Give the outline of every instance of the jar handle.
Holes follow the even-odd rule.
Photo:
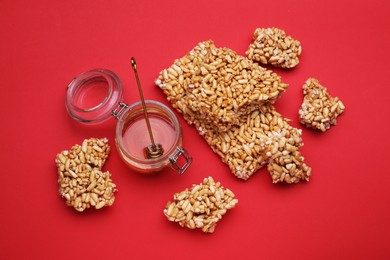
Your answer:
[[[112,114],[116,119],[120,119],[119,118],[126,109],[127,107],[128,109],[128,105],[124,103],[120,102],[114,110],[112,110]]]
[[[170,159],[169,157],[170,163],[170,165],[172,169],[176,170],[179,174],[183,174],[188,168],[191,164],[192,162],[192,158],[184,148],[176,147],[176,151],[172,157]],[[179,157],[182,156],[184,157],[185,162],[181,167],[178,163]]]

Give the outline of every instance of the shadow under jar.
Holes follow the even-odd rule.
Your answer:
[[[81,73],[68,85],[66,99],[66,107],[71,117],[81,122],[92,124],[101,122],[113,116],[117,119],[115,143],[118,151],[123,161],[131,168],[142,173],[151,173],[160,171],[169,165],[176,171],[181,174],[185,172],[192,163],[192,158],[182,146],[182,130],[179,121],[173,112],[165,105],[156,101],[150,100],[145,101],[148,114],[155,142],[161,144],[164,150],[163,154],[156,158],[147,159],[144,153],[144,148],[151,144],[141,102],[140,101],[129,106],[122,102],[122,85],[120,79],[111,71],[104,69],[98,69]]]

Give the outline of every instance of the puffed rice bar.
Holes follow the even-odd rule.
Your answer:
[[[156,83],[168,97],[168,100],[180,111],[184,110],[188,108],[192,116],[198,119],[211,122],[214,129],[220,131],[227,131],[232,125],[237,123],[240,115],[249,113],[258,108],[265,103],[273,103],[286,89],[288,85],[282,82],[280,76],[239,55],[235,52],[227,48],[216,48],[213,41],[205,41],[200,43],[192,50],[182,58],[175,60],[174,64],[167,69],[161,71]],[[185,107],[181,106],[178,102],[185,103]]]
[[[206,123],[195,120],[195,126],[197,127],[199,134],[203,136],[214,152],[220,156],[223,162],[227,164],[234,175],[239,178],[246,180],[255,172],[265,165],[270,173],[274,183],[283,182],[290,183],[297,183],[302,180],[308,181],[311,174],[311,168],[304,163],[304,158],[298,150],[303,144],[301,136],[302,131],[289,125],[285,119],[276,111],[273,105],[265,104],[258,110],[254,111],[248,115],[241,115],[239,125],[234,125],[227,133],[222,133],[215,131]]]

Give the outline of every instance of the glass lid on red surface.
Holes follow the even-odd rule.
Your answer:
[[[104,69],[95,69],[82,73],[74,78],[67,88],[66,99],[66,107],[71,117],[81,122],[88,123],[96,123],[101,122],[107,119],[112,115],[112,111],[116,108],[121,101],[123,91],[121,82],[117,75],[111,71]]]

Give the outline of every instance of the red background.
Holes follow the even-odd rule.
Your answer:
[[[173,259],[186,258],[223,259],[390,259],[390,208],[388,155],[390,142],[388,137],[390,90],[388,83],[390,34],[389,2],[385,0],[361,1],[206,1],[97,1],[1,0],[0,5],[0,59],[1,89],[0,105],[1,131],[1,170],[0,259]],[[130,64],[130,56],[136,57],[145,97],[168,104],[163,93],[153,84],[160,70],[172,64],[174,59],[181,57],[201,41],[212,39],[218,47],[228,47],[244,55],[256,27],[279,27],[300,41],[303,47],[300,64],[291,71],[276,70],[290,86],[277,103],[278,110],[286,117],[293,119],[292,125],[303,129],[304,146],[301,150],[313,172],[310,182],[293,185],[275,185],[264,168],[245,182],[235,178],[192,126],[188,126],[178,114],[184,133],[184,146],[195,159],[186,175],[180,176],[169,170],[148,177],[132,172],[121,161],[114,145],[115,119],[95,127],[80,125],[68,116],[64,104],[66,86],[78,73],[95,68],[106,68],[115,72],[123,82],[126,103],[131,104],[139,100],[134,77]],[[54,159],[56,154],[89,137],[108,137],[113,150],[104,168],[110,171],[119,189],[114,206],[98,211],[91,211],[81,214],[66,206],[57,193],[57,179]],[[210,175],[235,192],[240,202],[219,223],[214,234],[204,234],[199,230],[188,230],[168,221],[161,211],[173,195]],[[298,110],[302,101],[302,85],[308,77],[315,77],[335,96],[339,96],[347,108],[337,125],[324,134],[302,127],[298,121]]]

